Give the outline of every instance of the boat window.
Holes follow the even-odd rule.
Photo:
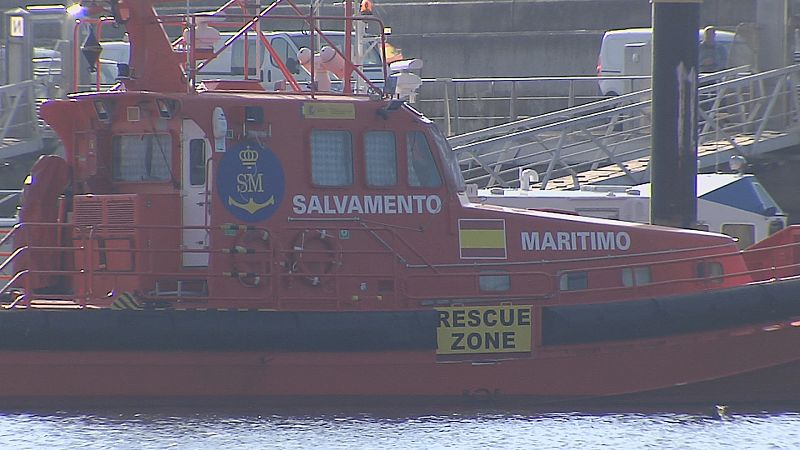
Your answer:
[[[575,271],[573,272],[566,272],[561,274],[560,279],[560,290],[565,291],[588,289],[588,273],[584,271]]]
[[[311,149],[312,183],[318,186],[348,186],[353,184],[353,178],[352,140],[350,133],[346,131],[313,130],[311,136]]]
[[[205,143],[203,139],[192,139],[190,142],[190,152],[189,171],[190,185],[195,186],[205,185],[206,170],[205,166],[206,156]]]
[[[447,171],[449,176],[448,179],[452,179],[456,185],[454,187],[457,192],[462,192],[466,190],[465,182],[455,154],[450,147],[445,137],[436,125],[431,124],[429,128],[433,137],[439,153],[446,164],[445,170]]]
[[[700,278],[706,278],[713,282],[719,283],[723,282],[724,271],[723,267],[721,263],[716,261],[711,261],[709,262],[701,262],[697,264],[697,276]]]
[[[631,268],[622,268],[622,280],[625,287],[639,286],[651,283],[651,271],[650,267],[635,267]]]
[[[776,219],[778,220],[773,220],[769,222],[768,230],[768,234],[771,235],[783,229],[784,227],[784,223],[782,219]]]
[[[747,248],[755,243],[755,225],[751,224],[723,224],[721,228],[722,233],[737,239],[737,246],[741,249]]]
[[[424,133],[416,131],[407,133],[407,154],[408,176],[408,182],[410,186],[437,187],[441,185],[441,180],[431,150],[425,137]]]
[[[366,181],[368,186],[394,186],[397,182],[397,162],[396,153],[395,136],[393,132],[385,131],[367,132],[364,136],[364,153],[366,173]]]
[[[479,274],[479,286],[481,291],[494,292],[500,292],[509,291],[511,287],[510,284],[510,277],[508,273],[500,271],[487,271]]]
[[[151,135],[132,135],[114,136],[113,141],[112,164],[112,177],[114,181],[167,181],[171,179],[172,144],[170,134]]]

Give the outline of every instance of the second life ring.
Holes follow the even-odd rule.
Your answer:
[[[292,242],[291,252],[289,258],[288,269],[289,273],[301,275],[304,280],[311,286],[320,286],[325,275],[329,274],[341,265],[341,251],[335,238],[325,230],[304,230],[297,235]]]
[[[269,274],[271,265],[271,253],[270,234],[267,230],[250,228],[239,234],[234,242],[234,246],[227,250],[231,255],[232,276],[238,278],[241,284],[247,287],[256,287],[260,285],[265,277]]]

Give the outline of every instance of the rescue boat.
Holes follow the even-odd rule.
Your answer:
[[[800,401],[800,319],[798,230],[790,226],[743,253],[728,235],[473,203],[469,200],[455,157],[437,126],[398,97],[398,84],[414,79],[404,72],[378,87],[362,75],[345,32],[345,50],[335,48],[317,27],[317,19],[340,20],[345,31],[366,20],[383,26],[376,17],[353,15],[349,0],[343,17],[305,15],[289,0],[279,0],[255,14],[244,7],[236,35],[261,34],[278,3],[289,6],[310,33],[342,60],[340,83],[316,82],[328,76],[326,66],[310,63],[311,84],[298,83],[283,63],[284,82],[266,89],[261,78],[198,82],[197,69],[223,49],[194,51],[196,15],[157,15],[158,0],[84,1],[90,15],[80,25],[100,27],[112,20],[130,35],[131,58],[123,79],[110,90],[77,94],[42,105],[41,115],[64,142],[65,157],[43,156],[24,185],[19,222],[0,244],[13,241],[15,249],[0,269],[15,269],[5,287],[0,322],[0,402],[149,400],[184,401],[316,401],[325,399],[399,401],[487,399],[528,404],[584,401],[733,402]],[[211,27],[231,26],[237,15],[202,20]],[[266,53],[250,57],[281,57],[268,40],[258,39]],[[187,32],[173,40],[167,31],[174,25]],[[313,39],[307,58],[319,52]]]

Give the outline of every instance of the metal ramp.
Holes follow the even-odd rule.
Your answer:
[[[40,91],[44,89],[44,85],[34,80],[29,80],[23,82],[0,86],[0,158],[10,158],[43,150],[43,124],[39,122],[37,113],[38,105],[37,99],[44,94]]]
[[[649,181],[649,167],[651,138],[651,90],[645,90],[625,95],[448,138],[456,154],[467,182],[483,187],[499,186],[510,187],[518,186],[518,174],[520,169],[533,168],[540,172],[540,181],[537,186],[542,189],[577,189],[582,184],[612,183],[617,184],[637,184]],[[734,155],[750,158],[800,144],[800,112],[798,108],[798,81],[800,77],[800,64],[751,75],[741,72],[741,68],[731,69],[701,78],[698,96],[700,105],[698,117],[698,170],[711,171],[724,164]]]
[[[4,266],[4,262],[10,255],[13,249],[12,242],[5,237],[17,223],[16,218],[8,217],[0,217],[0,283],[4,283],[8,281],[13,273],[11,267]],[[17,190],[0,190],[0,205],[2,205],[17,200],[21,191]]]

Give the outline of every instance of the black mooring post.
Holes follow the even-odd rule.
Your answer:
[[[698,33],[701,0],[652,0],[653,41],[652,100],[653,111],[652,118],[651,195],[651,223],[674,227],[693,228],[697,221],[697,109]]]

